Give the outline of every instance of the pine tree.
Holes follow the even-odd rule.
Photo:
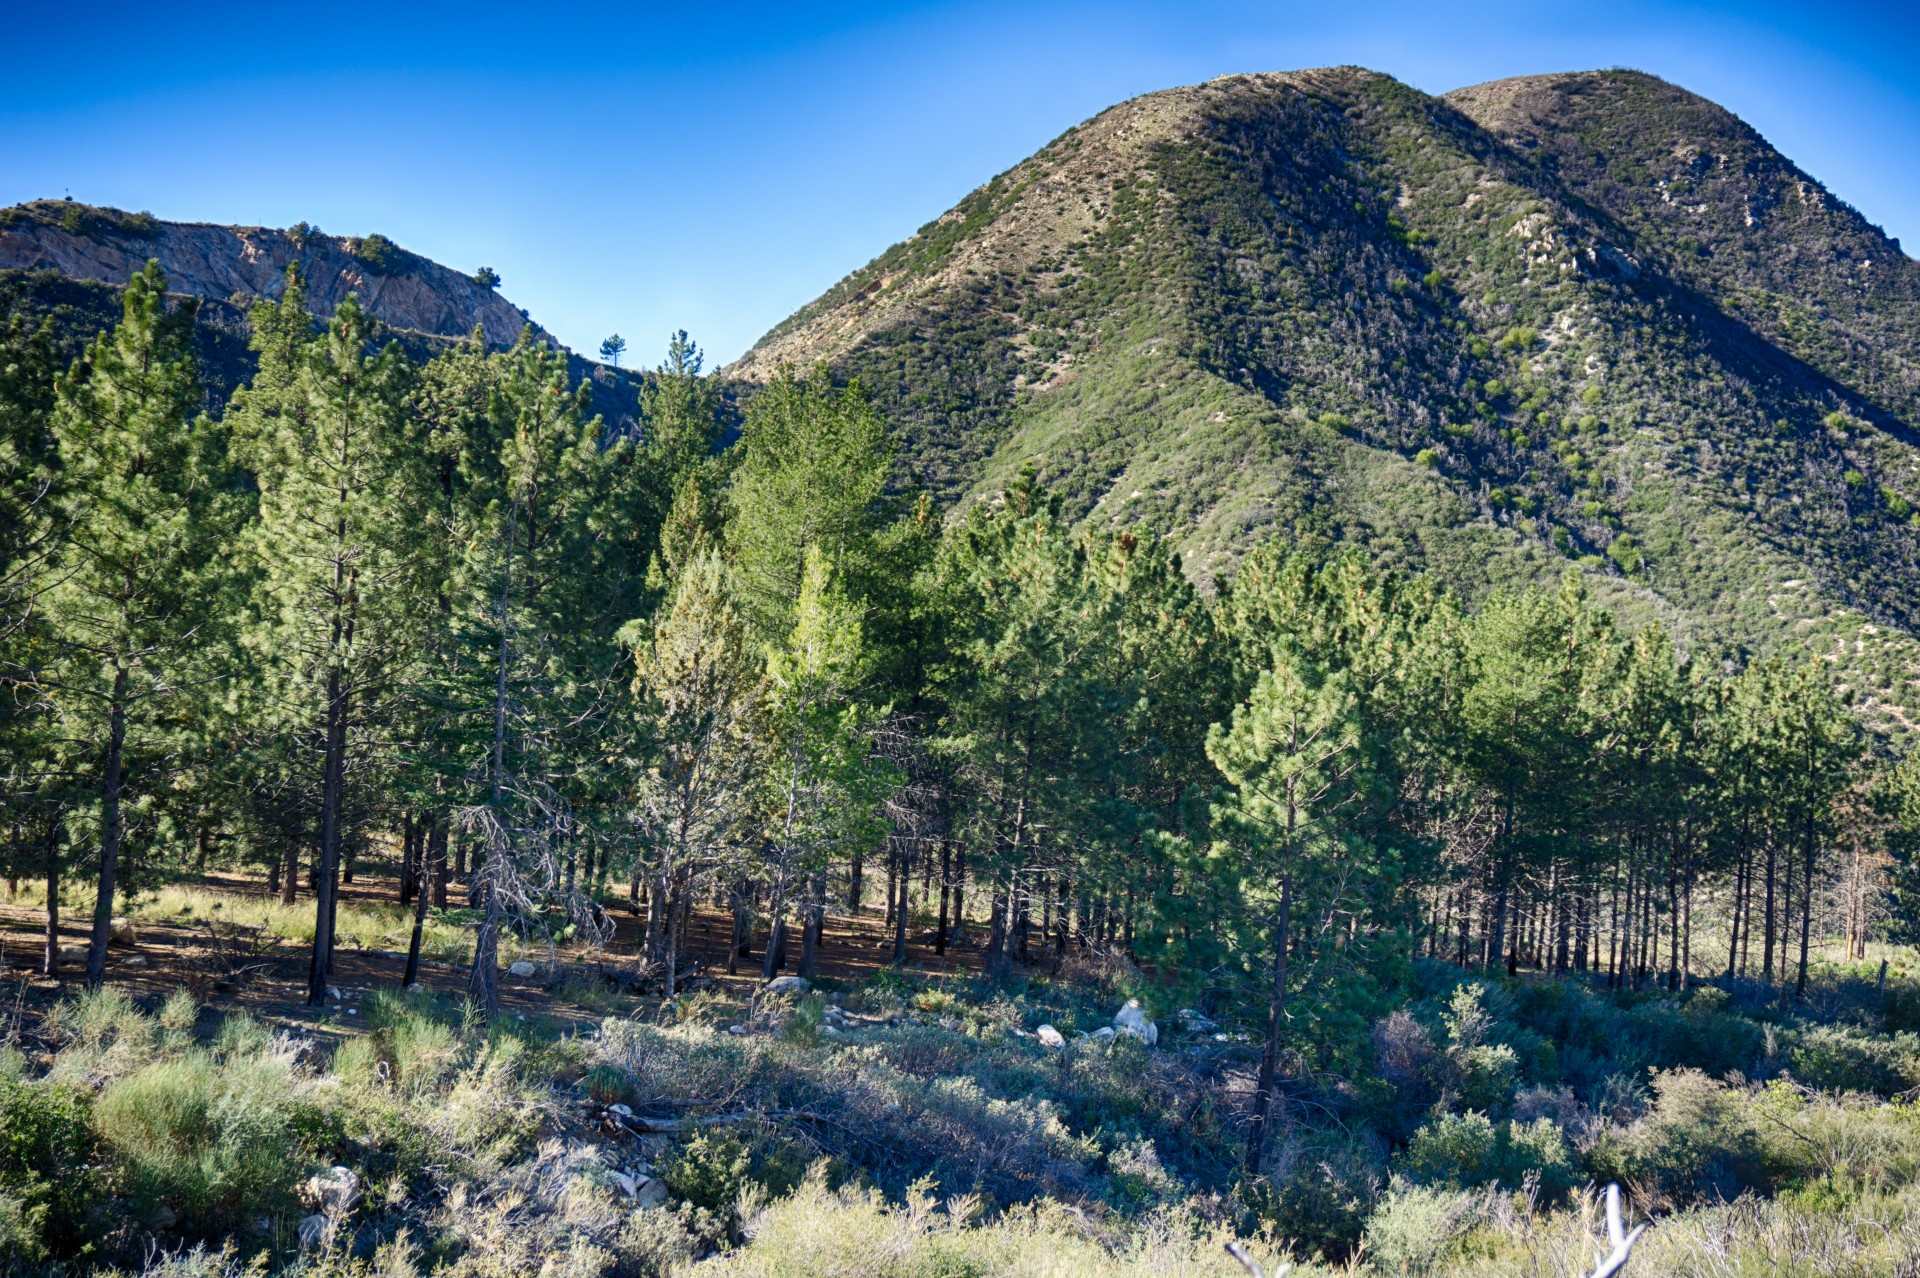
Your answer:
[[[742,587],[752,623],[763,640],[778,640],[788,631],[810,548],[818,547],[837,568],[854,598],[865,598],[876,564],[875,540],[888,518],[886,490],[895,454],[884,423],[858,383],[835,391],[822,370],[803,382],[784,369],[750,401],[742,441],[744,453],[731,482],[728,542],[740,566]]]
[[[735,600],[730,570],[716,553],[706,550],[687,564],[653,624],[635,623],[626,633],[636,655],[634,690],[651,763],[637,778],[634,814],[639,823],[652,906],[645,945],[648,960],[664,964],[667,993],[673,992],[681,938],[678,930],[679,906],[698,878],[738,856],[757,805],[754,784],[762,749],[755,724],[762,666]]]
[[[773,977],[785,946],[788,909],[796,888],[805,890],[801,975],[810,975],[820,935],[824,905],[823,873],[834,856],[872,847],[880,836],[876,806],[886,778],[868,763],[869,743],[865,710],[856,696],[868,673],[861,614],[817,544],[807,549],[791,633],[767,652],[763,711],[764,733],[769,757],[766,769],[770,938],[762,975]]]
[[[1243,908],[1269,939],[1270,973],[1265,1040],[1245,1158],[1249,1173],[1260,1172],[1289,1016],[1289,963],[1294,947],[1293,914],[1304,892],[1313,917],[1324,916],[1345,890],[1345,868],[1381,854],[1364,839],[1367,804],[1381,801],[1377,746],[1367,738],[1359,704],[1346,673],[1329,671],[1302,657],[1286,657],[1260,676],[1248,700],[1208,735],[1207,754],[1231,788],[1213,811],[1218,834],[1213,860],[1245,887]]]
[[[423,563],[427,552],[419,513],[433,487],[428,451],[406,409],[412,369],[395,345],[370,355],[377,329],[351,295],[336,311],[323,334],[272,367],[285,384],[260,383],[234,422],[259,484],[260,515],[251,544],[261,575],[253,646],[271,668],[272,695],[287,713],[312,726],[320,757],[316,926],[308,990],[310,1005],[324,1004],[332,971],[338,874],[350,820],[351,787],[376,742],[365,739],[420,646],[419,625],[429,612]],[[298,294],[282,304],[280,334],[298,342]]]
[[[209,643],[208,627],[220,620],[216,579],[219,553],[232,528],[238,505],[223,484],[222,447],[217,429],[196,414],[199,396],[190,307],[168,308],[164,272],[152,262],[126,286],[121,325],[99,339],[60,381],[54,427],[61,467],[55,495],[64,538],[46,600],[58,661],[45,680],[71,737],[100,743],[93,765],[99,816],[99,871],[87,973],[90,986],[102,983],[123,837],[129,749],[152,724],[161,704],[195,679],[192,665]],[[162,778],[145,775],[132,783],[149,794],[160,788]]]

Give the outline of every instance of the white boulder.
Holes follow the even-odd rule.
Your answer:
[[[1158,1033],[1156,1024],[1148,1018],[1137,999],[1130,999],[1114,1016],[1114,1028],[1116,1032],[1136,1039],[1150,1047],[1157,1043]]]
[[[305,1184],[306,1196],[317,1204],[324,1212],[344,1213],[359,1199],[361,1190],[360,1179],[349,1167],[337,1165],[312,1177]]]
[[[1057,1028],[1050,1024],[1041,1024],[1034,1032],[1034,1036],[1041,1045],[1050,1049],[1058,1049],[1065,1047],[1065,1038]]]
[[[762,994],[804,994],[812,988],[806,979],[793,975],[787,975],[774,978],[763,987]]]
[[[510,975],[517,978],[526,978],[534,976],[537,970],[536,966],[531,962],[523,960],[512,963],[507,970]]]

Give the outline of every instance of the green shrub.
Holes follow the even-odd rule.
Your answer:
[[[1577,1179],[1572,1152],[1562,1131],[1551,1119],[1541,1117],[1528,1124],[1510,1120],[1502,1128],[1497,1139],[1491,1166],[1494,1177],[1505,1189],[1520,1189],[1530,1178],[1535,1179],[1542,1197],[1549,1201],[1558,1200],[1574,1187]]]
[[[1791,1074],[1800,1082],[1827,1091],[1849,1091],[1891,1096],[1920,1085],[1920,1036],[1905,1032],[1890,1038],[1843,1026],[1814,1026],[1798,1033],[1789,1055]]]
[[[731,1212],[738,1201],[741,1188],[747,1183],[752,1164],[751,1150],[747,1142],[737,1134],[728,1132],[699,1132],[673,1149],[660,1168],[662,1178],[676,1197],[708,1210],[721,1213]]]
[[[58,1084],[0,1076],[0,1197],[5,1203],[0,1224],[0,1255],[38,1261],[50,1252],[69,1256],[82,1248],[87,1213],[98,1196],[98,1180],[93,1171],[94,1146],[85,1096]]]
[[[148,1211],[162,1204],[174,1212],[185,1232],[216,1236],[258,1216],[292,1209],[295,1187],[313,1160],[312,1150],[324,1130],[322,1116],[285,1056],[265,1054],[234,1056],[221,1060],[197,1050],[151,1064],[140,1072],[107,1087],[92,1110],[96,1133],[126,1171],[131,1198]]]
[[[1493,1160],[1497,1139],[1493,1123],[1482,1112],[1445,1113],[1417,1130],[1401,1158],[1400,1169],[1414,1182],[1462,1189],[1480,1186],[1493,1178]]]
[[[1443,1188],[1409,1185],[1398,1180],[1368,1221],[1364,1232],[1367,1254],[1377,1273],[1417,1278],[1438,1272],[1455,1239],[1476,1222],[1481,1213],[1482,1195]]]
[[[1768,1150],[1755,1126],[1750,1097],[1695,1070],[1670,1070],[1653,1076],[1654,1101],[1649,1111],[1625,1128],[1611,1127],[1601,1133],[1586,1160],[1595,1180],[1639,1184],[1678,1201],[1707,1201],[1717,1197],[1730,1201],[1748,1190],[1763,1191],[1772,1187],[1778,1169],[1769,1165]]]
[[[360,240],[355,247],[353,256],[383,275],[396,273],[405,265],[406,253],[381,233],[372,233]]]
[[[1365,1225],[1385,1182],[1385,1169],[1370,1147],[1358,1140],[1313,1140],[1283,1159],[1287,1169],[1274,1174],[1271,1193],[1261,1213],[1279,1236],[1296,1243],[1301,1251],[1341,1261],[1352,1254],[1361,1241]]]
[[[777,1198],[793,1191],[804,1179],[808,1170],[809,1153],[793,1142],[764,1133],[750,1137],[738,1131],[700,1131],[673,1149],[661,1167],[661,1175],[674,1195],[698,1208],[725,1218],[735,1210],[744,1188],[756,1185],[766,1197]]]

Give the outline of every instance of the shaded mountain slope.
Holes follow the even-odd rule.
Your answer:
[[[1630,617],[1663,619],[1692,644],[1769,650],[1793,642],[1844,657],[1878,722],[1899,731],[1920,701],[1920,651],[1910,638],[1920,595],[1920,477],[1908,348],[1917,339],[1913,262],[1722,110],[1651,78],[1623,72],[1502,82],[1436,100],[1371,71],[1342,69],[1228,78],[1125,102],[1066,134],[846,280],[771,333],[731,371],[755,380],[779,364],[823,361],[867,379],[900,426],[909,477],[957,504],[991,492],[1029,458],[1089,522],[1149,525],[1171,533],[1198,579],[1226,574],[1246,546],[1277,531],[1320,543],[1360,542],[1384,558],[1437,571],[1469,594],[1578,567]],[[1676,221],[1655,180],[1675,181],[1653,158],[1734,155],[1706,162],[1716,219]],[[1713,228],[1746,206],[1770,209],[1736,246]]]

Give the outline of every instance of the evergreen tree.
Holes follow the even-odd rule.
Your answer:
[[[664,964],[666,992],[673,993],[681,941],[680,909],[699,878],[743,854],[749,821],[757,809],[754,785],[763,747],[755,729],[761,668],[735,600],[730,570],[711,549],[689,561],[653,624],[633,623],[626,635],[636,654],[635,694],[651,763],[636,777],[634,816],[639,825],[651,905],[645,947],[648,960]]]
[[[234,423],[258,480],[260,509],[251,544],[261,577],[252,646],[270,672],[271,694],[288,714],[311,726],[319,757],[317,920],[307,996],[311,1006],[324,1003],[333,962],[337,882],[350,819],[350,785],[383,743],[373,734],[387,720],[382,712],[420,649],[420,623],[430,615],[423,566],[427,550],[420,515],[433,487],[428,452],[407,410],[412,370],[396,345],[371,353],[377,329],[351,295],[316,339],[298,346],[240,406]],[[284,301],[268,339],[299,343],[298,293]]]
[[[832,857],[873,846],[879,836],[876,808],[885,777],[868,763],[869,744],[865,710],[855,697],[868,669],[860,614],[818,544],[807,549],[791,633],[767,654],[763,720],[769,758],[765,773],[767,817],[770,937],[762,973],[771,978],[784,954],[789,906],[796,888],[804,890],[802,975],[811,975],[825,907],[824,871]]]
[[[217,561],[238,509],[224,483],[219,431],[196,413],[199,395],[190,306],[168,308],[163,271],[151,262],[125,289],[121,324],[101,337],[59,382],[53,426],[61,463],[56,498],[63,539],[46,594],[49,626],[58,655],[42,682],[57,703],[67,738],[98,743],[99,754],[90,764],[98,808],[98,882],[87,970],[89,985],[102,982],[125,824],[130,743],[154,727],[162,703],[205,674],[194,667],[211,640],[207,627],[220,621]],[[162,777],[136,777],[133,786],[150,794],[162,787]]]
[[[783,369],[749,403],[742,441],[743,455],[731,482],[728,543],[740,565],[742,588],[752,623],[763,639],[776,640],[788,632],[810,549],[816,547],[841,571],[854,598],[865,598],[878,565],[874,551],[879,532],[887,521],[886,487],[895,454],[884,423],[858,382],[836,391],[822,370],[804,382]]]

